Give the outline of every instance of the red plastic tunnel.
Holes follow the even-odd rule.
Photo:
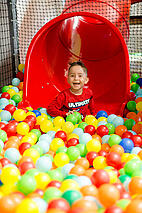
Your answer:
[[[122,114],[125,105],[127,100],[130,88],[130,81],[129,58],[126,43],[128,36],[128,28],[126,20],[126,17],[122,16],[119,10],[103,2],[103,16],[99,13],[98,14],[92,13],[89,9],[89,12],[75,12],[67,10],[60,16],[52,20],[43,26],[34,37],[29,47],[26,59],[25,67],[24,92],[23,97],[24,103],[28,103],[34,108],[43,107],[47,107],[48,105],[58,93],[69,86],[67,83],[65,73],[68,68],[69,63],[81,59],[88,69],[89,82],[88,85],[93,91],[94,95],[94,99],[96,106],[96,111],[100,110],[104,110],[109,113]],[[115,18],[110,13],[111,11],[115,11]],[[107,13],[109,7],[109,17]],[[96,11],[99,11],[96,6]]]

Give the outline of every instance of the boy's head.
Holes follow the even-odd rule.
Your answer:
[[[89,79],[88,80],[87,73],[87,69],[84,64],[80,61],[76,61],[78,62],[74,62],[70,65],[68,73],[68,79],[67,79],[69,84],[70,84],[72,92],[77,93],[75,94],[80,93],[84,90],[83,89],[84,85],[87,84]]]

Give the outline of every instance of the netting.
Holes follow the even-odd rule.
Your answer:
[[[12,1],[5,0],[1,0],[0,5],[0,24],[1,22],[0,31],[0,87],[11,83],[11,79],[13,78],[16,68],[19,64],[18,57],[20,58],[20,63],[25,63],[25,61],[27,50],[32,39],[39,29],[45,24],[52,19],[58,16],[62,13],[67,13],[79,11],[84,11],[88,12],[95,13],[102,15],[114,24],[121,32],[126,41],[128,41],[128,24],[130,29],[130,35],[128,44],[128,48],[130,57],[130,70],[132,73],[136,72],[142,75],[142,2],[137,3],[130,5],[130,0],[125,1],[121,0],[111,1],[113,0],[101,1],[94,0],[90,1],[82,1],[86,3],[82,3],[78,0],[39,0],[10,0]],[[98,3],[103,1],[103,4]],[[107,3],[111,6],[106,6]]]

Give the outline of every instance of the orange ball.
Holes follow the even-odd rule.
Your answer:
[[[27,156],[22,156],[22,158],[18,161],[18,165],[19,167],[22,163],[26,162],[30,162],[33,163],[33,161],[31,157]]]
[[[142,149],[138,154],[138,155],[142,161]]]
[[[79,176],[84,175],[85,171],[85,170],[82,166],[78,165],[76,165],[70,170],[70,174],[74,174]]]
[[[50,213],[65,213],[67,212],[57,209],[53,208],[55,209],[51,208],[53,209],[48,209],[47,212]]]
[[[81,157],[83,158],[76,159],[78,160],[75,162],[75,166],[76,165],[82,166],[85,170],[89,168],[89,161],[85,158]]]
[[[121,156],[124,152],[124,150],[122,146],[117,144],[114,145],[110,148],[110,152],[115,152]]]
[[[23,90],[23,82],[20,82],[18,86],[19,90]]]
[[[109,207],[115,204],[118,199],[119,201],[120,197],[120,193],[116,187],[114,185],[110,184],[104,184],[100,186],[98,192],[99,199],[102,204],[106,207]]]
[[[88,186],[83,186],[80,190],[80,191],[83,195],[84,196],[89,196],[98,197],[98,188],[97,190],[96,186],[92,185],[86,185]]]
[[[126,117],[129,119],[134,119],[135,121],[136,113],[134,112],[131,112],[127,113]]]
[[[137,103],[142,101],[142,97],[138,97],[135,101]]]
[[[141,134],[142,132],[142,124],[136,123],[132,128],[132,130],[138,134]]]
[[[8,138],[8,142],[9,141],[17,142],[17,144],[20,144],[20,139],[16,136],[12,136]]]
[[[92,174],[96,171],[94,168],[90,168],[86,170],[84,175],[90,178],[91,178]]]
[[[142,177],[136,177],[138,176],[134,177],[133,177],[130,182],[129,185],[129,191],[131,195],[138,194],[142,194]]]
[[[93,211],[97,211],[97,207],[96,203],[90,200],[84,199],[86,198],[82,198],[73,203],[72,208],[70,209],[82,208],[84,210],[88,210],[88,211],[92,210]]]
[[[6,150],[9,148],[14,148],[19,149],[19,144],[17,142],[9,141],[9,140],[5,143],[4,148]]]
[[[142,111],[141,111],[139,112],[138,112],[137,116],[140,116],[142,120]]]
[[[125,213],[142,213],[142,200],[139,199],[135,199],[131,201],[128,205],[125,210]]]
[[[111,146],[110,148],[109,144],[106,143],[102,144],[101,149],[101,150],[106,152],[109,153]]]
[[[93,136],[92,134],[92,138],[94,138],[100,141],[100,143],[102,143],[102,139],[98,134],[94,134]]]
[[[115,130],[115,134],[119,135],[121,137],[123,133],[127,131],[127,127],[123,125],[120,125],[116,127]]]
[[[0,212],[3,213],[15,213],[16,211],[17,203],[9,196],[3,196],[0,200]]]

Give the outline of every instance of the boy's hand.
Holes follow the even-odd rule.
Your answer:
[[[70,111],[66,113],[66,117],[67,116],[74,113],[76,111],[74,110],[72,111]]]

